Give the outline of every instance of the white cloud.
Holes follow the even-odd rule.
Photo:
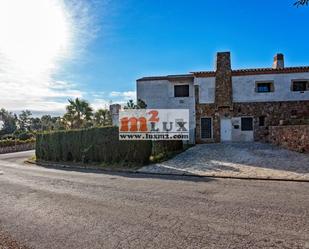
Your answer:
[[[111,102],[107,100],[103,99],[95,99],[91,102],[91,106],[95,109],[93,110],[102,109],[108,109],[110,104],[111,104]]]
[[[121,100],[123,101],[132,100],[130,99],[135,100],[136,98],[136,91],[126,91],[122,92],[114,91],[110,93],[110,97],[117,98],[123,99]]]
[[[117,91],[113,91],[109,93],[103,92],[93,92],[87,93],[87,98],[85,99],[90,99],[91,101],[90,103],[92,107],[96,110],[101,108],[105,109],[109,109],[109,105],[117,103],[118,104],[124,105],[128,102],[127,101],[131,99],[135,101],[136,97],[136,92],[134,91],[127,91],[121,92]]]
[[[0,106],[13,111],[24,109],[28,109],[36,111],[63,111],[68,98],[83,97],[85,93],[79,90],[77,85],[68,82],[55,80],[54,75],[60,70],[63,63],[74,58],[79,55],[89,40],[93,38],[95,31],[93,28],[89,7],[85,1],[81,0],[73,0],[69,2],[65,2],[65,0],[29,0],[25,1],[15,0],[1,0],[0,7]]]

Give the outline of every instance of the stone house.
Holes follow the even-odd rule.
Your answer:
[[[274,126],[293,118],[308,120],[309,116],[309,66],[303,67],[284,67],[284,54],[278,54],[274,57],[273,66],[268,68],[241,69],[233,70],[231,66],[230,52],[219,52],[216,57],[215,71],[203,71],[180,75],[173,75],[149,77],[144,77],[137,80],[137,98],[146,102],[148,108],[163,109],[167,108],[178,109],[190,109],[190,131],[191,143],[201,143],[227,141],[263,141],[267,135],[270,126]]]

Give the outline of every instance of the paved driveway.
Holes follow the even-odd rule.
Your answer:
[[[197,145],[178,155],[172,159],[162,163],[144,167],[139,171],[144,172],[171,173],[180,174],[190,174],[206,176],[257,178],[284,179],[303,180],[309,180],[309,155],[290,151],[269,144],[257,143],[247,143],[233,143],[207,144]]]

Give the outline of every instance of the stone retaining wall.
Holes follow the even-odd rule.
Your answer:
[[[0,147],[0,154],[2,154],[16,152],[30,150],[34,149],[35,147],[35,143],[30,143],[26,144],[22,144],[14,146],[4,147]]]
[[[271,143],[282,147],[288,149],[293,150],[298,152],[309,153],[309,125],[286,125],[284,126],[270,126],[269,129],[269,133],[267,139],[267,141]]]

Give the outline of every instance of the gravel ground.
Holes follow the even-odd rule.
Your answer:
[[[138,171],[146,173],[162,173],[185,174],[190,174],[203,176],[207,176],[251,178],[274,179],[299,180],[309,180],[309,155],[291,151],[274,146],[269,144],[245,142],[243,143],[229,143],[207,144],[197,145],[169,160],[162,163],[146,166]]]
[[[31,248],[27,247],[21,245],[15,240],[6,232],[1,231],[1,227],[0,229],[0,249],[29,249]]]

